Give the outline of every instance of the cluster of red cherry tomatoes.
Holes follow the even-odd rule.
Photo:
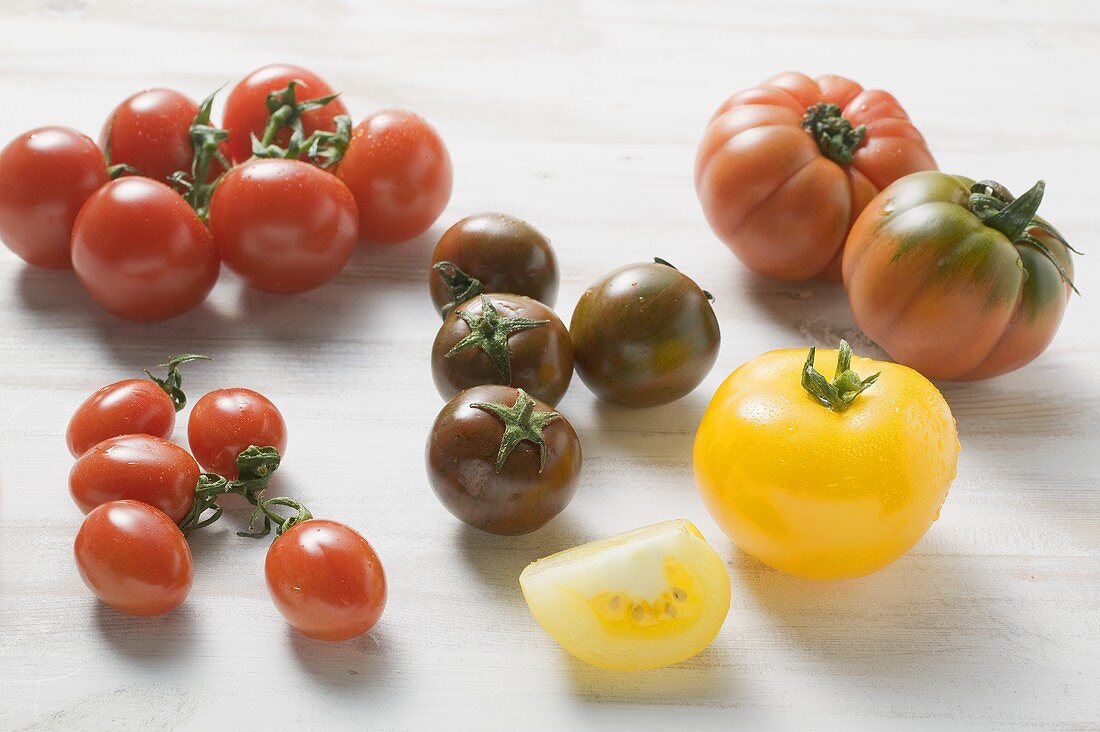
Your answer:
[[[266,496],[266,489],[287,448],[287,428],[279,409],[263,395],[245,388],[217,389],[206,394],[192,407],[187,428],[190,452],[169,441],[178,413],[185,405],[180,366],[205,356],[181,355],[168,361],[166,376],[123,380],[101,388],[79,406],[68,425],[67,444],[76,461],[69,476],[70,493],[86,516],[74,543],[76,563],[83,581],[102,601],[123,612],[141,616],[161,615],[178,607],[190,593],[194,571],[186,534],[216,522],[222,515],[221,496],[240,495],[255,508],[248,526],[241,536],[260,538],[275,530],[277,536],[267,554],[264,573],[272,600],[289,623],[307,636],[327,640],[347,640],[368,631],[378,620],[386,602],[386,581],[380,560],[368,542],[350,527],[334,521],[314,519],[309,510],[291,498]]]
[[[144,90],[125,100],[106,119],[98,144],[85,135],[65,127],[44,127],[22,134],[0,151],[0,238],[25,261],[45,268],[72,269],[92,298],[111,314],[131,320],[154,321],[175,317],[201,304],[216,282],[222,261],[254,288],[275,293],[296,293],[318,287],[343,270],[360,238],[374,243],[410,240],[428,229],[449,202],[453,171],[447,150],[434,128],[418,115],[402,110],[380,110],[353,126],[345,105],[326,82],[305,68],[275,64],[249,74],[228,93],[221,128],[210,120],[214,94],[200,104],[175,90]]]

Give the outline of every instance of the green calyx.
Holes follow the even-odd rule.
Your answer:
[[[206,221],[214,192],[221,178],[232,166],[221,151],[221,146],[228,138],[228,131],[212,126],[211,119],[212,104],[219,88],[203,101],[189,131],[191,141],[194,152],[190,171],[178,171],[169,176],[169,183],[176,187],[201,220]],[[223,171],[214,181],[208,181],[211,167],[215,162],[221,165]]]
[[[252,137],[252,150],[255,158],[299,159],[303,157],[322,168],[328,168],[341,161],[350,141],[352,126],[351,118],[346,115],[335,116],[333,120],[336,125],[335,131],[317,130],[308,136],[305,135],[301,118],[303,113],[323,107],[340,96],[335,94],[299,102],[297,98],[297,86],[305,86],[300,80],[291,80],[285,88],[271,92],[266,99],[269,116],[262,138]],[[291,129],[291,136],[285,149],[274,143],[278,133],[284,129]]]
[[[1045,182],[1041,180],[1018,198],[1014,198],[1006,188],[995,181],[985,180],[974,184],[971,188],[969,210],[982,221],[984,225],[1000,232],[1014,244],[1028,246],[1037,250],[1055,267],[1062,279],[1075,293],[1080,294],[1061,262],[1047,244],[1031,234],[1031,230],[1040,230],[1055,239],[1069,251],[1079,254],[1054,227],[1035,216],[1045,193]]]
[[[818,103],[808,108],[800,124],[815,140],[824,155],[838,164],[847,165],[851,163],[855,151],[862,142],[866,134],[866,127],[862,125],[854,128],[850,122],[842,116],[842,109],[836,104]]]
[[[851,368],[852,351],[846,340],[840,340],[838,358],[833,380],[828,382],[824,376],[815,369],[814,364],[816,348],[811,347],[802,371],[801,383],[803,387],[816,401],[835,412],[844,412],[860,394],[876,382],[881,373],[876,373],[862,380]]]
[[[441,314],[445,317],[457,306],[481,294],[483,290],[481,281],[469,275],[451,261],[441,261],[433,265],[433,269],[438,275],[446,288],[451,301],[441,308]]]
[[[209,356],[194,354],[181,354],[170,359],[167,363],[159,365],[159,368],[164,368],[168,371],[163,379],[154,375],[147,369],[143,370],[145,374],[166,392],[172,402],[176,412],[182,411],[187,402],[186,395],[182,389],[182,374],[179,367],[186,363],[199,360],[213,360]]]
[[[495,463],[495,471],[499,473],[511,454],[521,441],[529,441],[540,449],[539,471],[541,475],[546,459],[547,449],[543,435],[544,429],[552,422],[562,417],[555,411],[543,412],[535,411],[535,401],[523,390],[519,388],[516,400],[512,408],[496,403],[474,403],[469,406],[487,412],[499,418],[504,424],[504,431]]]
[[[462,310],[455,311],[455,315],[468,326],[471,332],[457,343],[445,355],[446,359],[471,348],[479,348],[489,357],[505,385],[511,384],[511,360],[508,348],[508,339],[516,333],[547,325],[549,320],[538,320],[520,317],[501,317],[489,297],[481,294],[482,315],[476,316]]]

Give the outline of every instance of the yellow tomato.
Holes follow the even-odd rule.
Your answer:
[[[638,670],[658,668],[688,659],[706,648],[717,634],[727,614],[731,599],[730,581],[724,562],[703,538],[696,527],[686,520],[674,520],[646,527],[564,551],[530,564],[520,575],[520,584],[532,614],[542,627],[567,651],[590,664],[613,670]]]
[[[779,350],[766,353],[742,365],[727,378],[713,398],[698,429],[694,449],[695,474],[704,502],[719,525],[741,549],[776,569],[812,579],[856,578],[882,569],[909,550],[937,518],[956,470],[959,447],[953,415],[939,391],[915,370],[897,364],[852,357],[843,340],[840,349],[817,353],[822,363],[838,360],[838,374],[830,383],[813,368],[814,351]],[[881,375],[862,380],[855,373]]]

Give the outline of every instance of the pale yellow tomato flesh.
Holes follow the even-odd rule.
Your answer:
[[[561,646],[579,659],[603,668],[623,671],[659,668],[685,660],[704,650],[716,636],[729,610],[731,593],[726,565],[693,524],[683,519],[657,524],[566,550],[530,564],[520,575],[520,585],[534,618]]]

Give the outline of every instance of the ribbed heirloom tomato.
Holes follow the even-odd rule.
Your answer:
[[[193,455],[203,468],[232,480],[239,478],[237,459],[241,452],[251,446],[276,448],[281,455],[285,453],[287,444],[286,424],[277,407],[263,395],[245,388],[227,388],[209,392],[196,402],[190,414],[188,425],[188,440]]]
[[[199,111],[199,103],[174,90],[158,88],[141,91],[122,102],[109,116],[100,133],[99,144],[108,155],[112,165],[125,164],[135,168],[138,174],[163,182],[176,171],[190,171],[194,153],[189,132],[191,125]]]
[[[747,267],[763,275],[785,280],[803,280],[817,277],[840,279],[840,255],[851,224],[877,192],[901,176],[937,167],[921,136],[895,98],[883,90],[864,90],[859,84],[839,76],[826,75],[813,79],[801,73],[787,72],[729,98],[713,115],[698,149],[695,172],[696,189],[709,225]]]

